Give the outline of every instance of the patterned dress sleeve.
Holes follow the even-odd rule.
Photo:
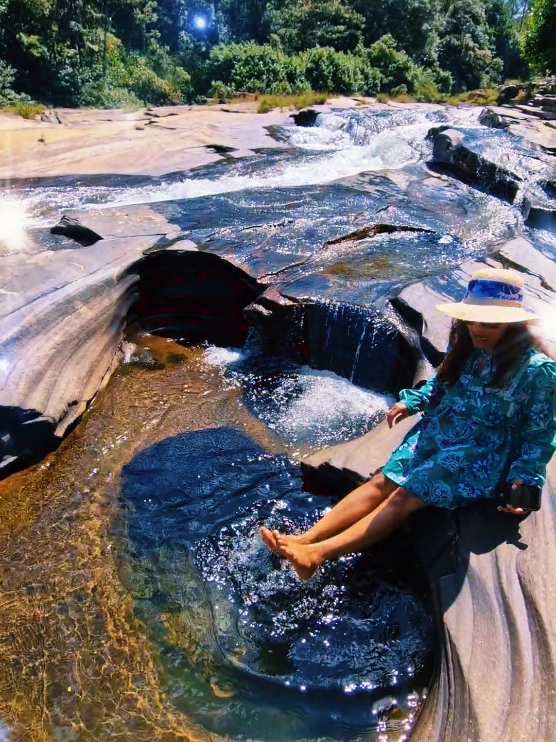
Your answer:
[[[443,383],[439,381],[435,373],[420,389],[405,389],[400,391],[399,396],[400,399],[406,406],[411,416],[420,412],[430,412],[437,407],[445,392],[445,388]]]
[[[528,485],[544,486],[546,467],[552,456],[556,447],[556,362],[545,362],[531,369],[523,388],[529,399],[522,426],[520,428],[520,447],[517,458],[511,465],[507,478],[508,482],[519,480]]]

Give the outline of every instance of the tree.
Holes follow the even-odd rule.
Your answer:
[[[441,0],[372,0],[352,0],[353,7],[364,17],[365,23],[363,31],[364,44],[367,48],[384,36],[389,35],[394,38],[400,48],[420,63],[424,57],[433,56],[439,30],[441,26],[443,15]]]
[[[487,7],[486,18],[490,31],[495,55],[503,62],[502,75],[503,79],[527,77],[527,65],[521,53],[518,36],[514,19],[517,9],[504,0],[492,0]]]
[[[234,42],[248,41],[252,40],[262,44],[268,40],[270,29],[270,22],[267,12],[268,0],[223,0],[218,7],[224,23],[224,33],[226,40]],[[215,10],[215,16],[219,12]]]
[[[556,0],[534,0],[528,29],[526,33],[524,47],[527,58],[528,58],[540,74],[556,73]]]
[[[500,80],[503,64],[492,52],[492,43],[484,6],[481,0],[456,0],[447,16],[438,46],[438,60],[441,67],[452,72],[455,92],[482,88],[497,84]]]
[[[285,50],[290,53],[320,47],[330,47],[337,51],[352,51],[362,42],[363,16],[352,8],[346,0],[286,0],[279,4],[275,3],[269,14],[273,31],[280,39]]]

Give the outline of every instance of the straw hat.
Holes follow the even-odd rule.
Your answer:
[[[466,293],[461,302],[455,302],[437,305],[435,309],[454,318],[471,322],[494,323],[508,323],[535,320],[540,318],[533,311],[523,306],[523,293],[524,283],[520,275],[512,270],[486,268],[477,271],[471,276]]]

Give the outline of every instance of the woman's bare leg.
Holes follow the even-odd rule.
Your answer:
[[[395,530],[414,512],[428,506],[424,502],[413,496],[403,488],[398,487],[389,497],[372,512],[366,515],[349,527],[332,537],[315,543],[307,544],[286,540],[279,535],[277,542],[280,553],[289,560],[301,580],[309,580],[318,567],[325,561],[338,558],[346,554],[363,551],[383,539]]]
[[[398,485],[379,472],[368,481],[354,490],[341,500],[313,526],[301,535],[287,535],[281,534],[277,531],[271,531],[265,527],[260,528],[261,537],[270,550],[279,553],[277,541],[279,535],[283,541],[290,541],[305,544],[311,544],[328,538],[348,528],[365,516],[373,511],[397,489]]]

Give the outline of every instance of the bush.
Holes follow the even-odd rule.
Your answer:
[[[30,106],[38,104],[32,104],[30,96],[16,92],[11,88],[17,74],[14,69],[0,58],[0,105],[9,111],[17,113],[25,118],[30,118],[40,111],[35,110],[33,113],[27,115]],[[41,112],[45,107],[40,107]]]
[[[6,105],[2,105],[2,110],[8,112],[14,113],[26,119],[30,119],[44,111],[46,107],[44,105],[20,100],[21,101]]]
[[[318,47],[304,53],[305,67],[305,77],[313,90],[332,92],[349,95],[354,94],[364,94],[373,95],[378,91],[380,83],[380,73],[371,66],[365,57],[336,51],[329,47]]]
[[[381,92],[391,91],[403,85],[406,87],[406,92],[414,92],[414,82],[417,72],[417,67],[406,52],[397,49],[397,43],[391,35],[387,34],[382,37],[367,50],[368,63],[380,73],[380,88]]]
[[[230,95],[237,91],[285,94],[296,92],[303,86],[304,81],[294,63],[286,58],[281,50],[270,45],[257,45],[253,41],[239,44],[219,45],[212,49],[208,60],[206,73],[213,86],[218,83],[223,84]]]
[[[416,68],[416,72],[413,79],[415,97],[420,101],[431,102],[441,102],[445,99],[445,95],[440,90],[438,82],[438,76],[434,74],[431,70],[426,70],[422,68]],[[445,84],[445,88],[450,89],[450,86]],[[451,77],[448,78],[451,82]]]
[[[166,51],[155,42],[150,43],[147,54],[127,53],[122,44],[114,35],[107,34],[106,76],[95,79],[84,86],[79,101],[80,105],[108,108],[137,108],[147,104],[157,105],[182,103],[191,99],[193,95],[190,76]]]
[[[98,108],[122,108],[133,109],[141,108],[144,104],[135,94],[127,88],[105,82],[101,80],[85,87],[80,98],[80,105]]]

